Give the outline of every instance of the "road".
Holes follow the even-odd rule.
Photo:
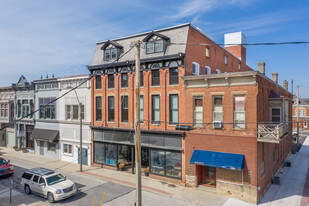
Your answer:
[[[14,182],[14,190],[15,196],[13,196],[13,200],[18,198],[19,199],[27,204],[40,205],[74,205],[79,206],[93,205],[94,199],[96,196],[96,206],[100,204],[104,194],[106,191],[106,195],[103,202],[103,205],[134,205],[135,199],[135,190],[134,188],[111,182],[97,179],[74,173],[67,173],[61,170],[61,168],[55,170],[65,175],[69,179],[75,182],[79,192],[74,196],[68,199],[51,204],[44,198],[33,194],[29,195],[25,194],[20,184],[22,172],[28,169],[41,166],[35,163],[22,161],[17,159],[9,159],[15,168],[15,172],[12,177]],[[146,205],[170,205],[191,206],[193,204],[149,192],[143,191],[143,203]],[[8,189],[9,185],[8,177],[0,177],[0,205],[8,201],[9,195]],[[17,202],[15,205],[19,205]]]

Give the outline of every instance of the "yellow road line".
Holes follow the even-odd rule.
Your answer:
[[[96,197],[97,196],[95,196],[93,204],[93,206],[95,205]]]
[[[100,204],[100,206],[101,206],[105,197],[106,193],[107,192],[105,192]]]

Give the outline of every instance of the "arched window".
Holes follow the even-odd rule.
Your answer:
[[[177,62],[173,61],[169,64],[170,70],[169,74],[170,76],[170,85],[174,85],[179,83],[178,65]]]

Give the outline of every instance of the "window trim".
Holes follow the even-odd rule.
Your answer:
[[[151,86],[160,86],[160,70],[158,69],[152,69],[151,72]],[[158,72],[158,77],[154,77],[153,73],[155,72]],[[154,81],[154,78],[157,78],[159,80]],[[159,82],[156,82],[157,81]]]
[[[164,51],[164,40],[158,37],[155,39],[151,39],[147,42],[146,47],[146,54],[160,53]],[[162,50],[157,51],[157,47],[156,47],[159,41],[162,42]],[[148,44],[151,43],[152,43],[153,47],[153,52],[149,52],[148,49]]]
[[[199,75],[199,67],[200,65],[196,62],[192,62],[192,74],[195,75]],[[197,68],[197,71],[194,72],[194,64]]]
[[[222,99],[222,112],[219,112],[222,113],[222,118],[221,122],[223,123],[224,119],[224,109],[223,102],[224,100],[223,95],[215,95],[213,96],[212,97],[212,113],[213,123],[214,121],[218,121],[220,120],[215,120],[214,116],[215,117],[214,113],[215,114],[217,112],[219,113],[218,111],[214,111],[215,105],[214,106],[214,101],[216,97],[221,97]]]
[[[108,89],[114,89],[115,87],[115,79],[114,74],[109,74],[107,75],[108,77]],[[110,81],[110,77],[112,77],[112,81]]]
[[[106,48],[104,51],[104,61],[109,61],[110,60],[117,59],[118,53],[118,49],[113,46],[109,48]],[[116,51],[116,56],[114,57],[112,57],[113,50],[114,51]],[[106,57],[106,52],[109,52],[109,58]]]
[[[128,109],[129,109],[128,102],[129,104],[128,96],[124,95],[122,96],[121,97],[121,122],[124,123],[128,123],[129,118],[129,114]],[[127,107],[125,110],[124,105],[125,105],[124,103],[125,99],[127,102]],[[127,116],[126,114],[127,118],[125,121],[124,116],[125,118],[124,113],[126,109]]]
[[[282,108],[280,107],[270,107],[270,122],[273,124],[280,124],[282,121]],[[279,109],[280,111],[280,121],[278,122],[274,122],[272,121],[273,119],[272,109]]]
[[[178,85],[179,83],[179,72],[178,67],[172,67],[170,68],[169,69],[169,85]],[[175,74],[173,77],[171,74],[172,74],[172,70],[177,70],[177,79]]]
[[[95,89],[102,89],[102,79],[101,75],[97,75],[99,76],[96,76],[95,81]],[[99,78],[100,81],[98,81]]]
[[[160,95],[152,95],[151,98],[152,98],[151,101],[151,108],[152,112],[151,117],[152,122],[150,123],[155,124],[158,122],[160,122]],[[156,111],[159,111],[159,120],[155,120],[154,117],[155,119],[154,111],[155,113],[154,104],[154,98],[158,98],[159,100],[159,109],[156,109]]]
[[[169,124],[178,124],[179,122],[179,95],[177,94],[170,94],[169,97]],[[177,97],[177,108],[178,118],[177,116],[178,121],[177,122],[173,121],[172,115],[173,117],[173,111],[176,111],[176,109],[173,109],[172,106],[172,97]]]
[[[121,73],[121,88],[128,88],[128,74],[126,73]],[[124,79],[125,75],[127,79],[125,81]]]
[[[193,123],[195,127],[202,127],[203,125],[204,124],[197,123],[196,122],[196,113],[202,113],[202,123],[203,123],[204,117],[204,113],[203,100],[203,96],[194,96],[193,99]],[[197,112],[195,109],[196,107],[195,100],[198,99],[202,100],[202,110],[201,112]]]
[[[245,129],[247,128],[246,121],[246,95],[234,95],[233,98],[233,127],[236,129]],[[244,97],[244,101],[245,105],[244,111],[235,111],[236,105],[235,103],[237,102],[235,101],[237,97]],[[236,113],[244,113],[244,123],[242,124],[243,123],[239,123],[235,124],[236,120],[235,117],[236,119]],[[245,126],[243,127],[237,127],[237,125],[243,125]]]
[[[108,103],[108,109],[107,107],[108,111],[108,122],[115,122],[115,97],[113,96],[108,96],[108,100],[107,105]],[[113,100],[113,109],[110,108],[111,104],[110,106],[110,101],[111,97]],[[113,111],[113,119],[111,119],[110,115],[110,111]]]
[[[95,112],[96,111],[95,117],[95,121],[102,121],[102,98],[101,96],[97,96],[95,97],[96,101],[96,105],[95,110],[96,108]],[[99,109],[98,106],[98,101],[100,98],[100,105],[101,105]],[[101,115],[98,115],[99,114]]]

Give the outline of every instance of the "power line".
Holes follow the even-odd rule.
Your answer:
[[[20,118],[15,120],[7,125],[1,128],[0,127],[0,131],[1,131],[13,125],[18,122],[19,122],[25,118],[33,116],[34,114],[42,109],[44,109],[49,105],[52,103],[53,103],[65,96],[69,93],[75,90],[82,85],[88,81],[92,79],[92,77],[93,77],[100,74],[100,71],[110,67],[116,62],[132,50],[135,46],[136,45],[132,45],[129,50],[124,53],[121,55],[116,59],[108,65],[104,66],[105,67],[98,70],[89,76],[90,77],[86,79],[76,86],[72,88],[68,91],[66,92],[62,95],[58,97],[46,104],[37,109],[30,113]]]
[[[309,44],[309,41],[304,41],[300,42],[271,42],[257,43],[253,43],[237,44],[233,44],[215,43],[182,43],[177,42],[173,43],[166,43],[169,45],[184,45],[201,46],[208,46],[212,45],[225,46],[233,46],[237,45],[246,46],[258,46],[265,45],[263,46],[272,45],[285,45],[302,44]]]

